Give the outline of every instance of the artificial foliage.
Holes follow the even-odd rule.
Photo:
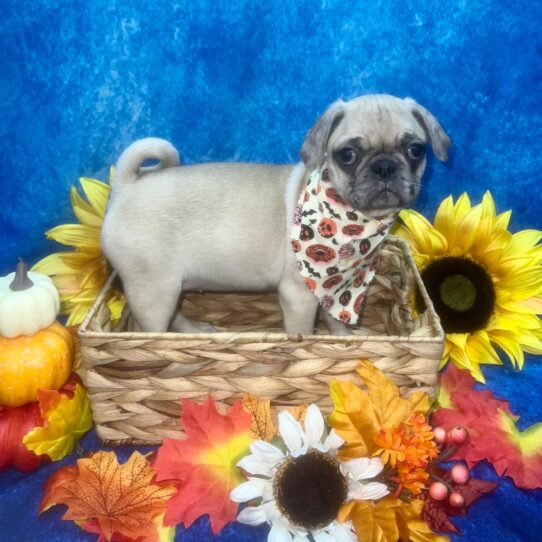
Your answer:
[[[517,420],[505,401],[495,398],[491,392],[476,390],[471,374],[451,366],[443,376],[438,408],[432,412],[429,426],[430,402],[425,393],[415,393],[409,398],[401,398],[398,387],[367,361],[361,361],[358,371],[366,391],[349,382],[331,381],[330,392],[334,407],[328,424],[315,404],[291,412],[282,409],[275,422],[266,401],[251,395],[220,412],[210,396],[202,405],[184,399],[180,423],[187,435],[185,440],[167,439],[153,458],[134,453],[127,463],[120,466],[114,453],[98,452],[58,471],[47,483],[40,511],[58,503],[69,506],[64,518],[73,520],[86,531],[98,534],[101,541],[146,542],[172,540],[175,525],[191,526],[201,515],[208,515],[215,535],[231,520],[253,525],[270,524],[268,541],[294,541],[339,542],[445,542],[447,533],[459,533],[452,518],[468,513],[468,507],[497,487],[494,483],[473,479],[462,463],[448,463],[462,459],[470,466],[483,458],[492,461],[498,473],[506,473],[525,487],[542,487],[539,451],[539,425],[522,434],[501,419]],[[500,446],[499,456],[488,456],[488,450]],[[441,497],[433,488],[442,484],[445,490]],[[249,505],[238,509],[238,502]]]
[[[93,427],[92,414],[88,397],[85,388],[73,378],[69,386],[64,387],[65,393],[60,393],[55,390],[39,390],[38,395],[41,416],[43,420],[43,426],[37,427],[25,435],[22,441],[28,450],[31,450],[38,455],[46,454],[51,460],[57,461],[72,453],[79,439]],[[69,389],[75,384],[73,390]]]
[[[68,316],[67,326],[76,325],[81,323],[104,285],[107,278],[111,271],[100,247],[100,234],[110,194],[110,185],[91,178],[80,178],[79,181],[85,197],[81,196],[75,187],[71,187],[71,202],[73,211],[79,223],[58,226],[46,232],[48,238],[72,249],[73,250],[54,253],[41,260],[33,267],[33,271],[51,276],[60,294],[62,313]],[[107,295],[106,300],[114,322],[119,319],[125,303],[124,296],[113,288]]]
[[[444,328],[446,340],[442,366],[450,360],[458,367],[469,370],[478,381],[485,382],[480,364],[503,364],[496,349],[502,350],[514,366],[521,368],[524,362],[524,353],[542,354],[542,323],[538,315],[542,313],[542,247],[539,243],[542,238],[542,230],[525,230],[515,233],[508,231],[512,211],[497,214],[494,201],[490,193],[486,192],[481,203],[472,205],[467,194],[462,194],[456,201],[450,196],[443,200],[438,209],[433,224],[416,211],[406,209],[400,213],[400,222],[394,233],[403,236],[409,243],[426,288]],[[418,310],[424,310],[423,301],[418,297],[415,304]]]
[[[450,366],[440,379],[439,407],[432,415],[431,419],[433,423],[449,429],[459,424],[465,427],[468,433],[468,441],[456,450],[451,459],[465,460],[469,467],[485,460],[491,463],[499,475],[512,477],[517,487],[531,489],[542,487],[542,423],[536,424],[521,432],[517,426],[518,417],[511,411],[508,402],[494,397],[492,391],[475,389],[475,381],[469,373]]]
[[[249,412],[252,416],[250,431],[251,438],[270,442],[277,434],[278,428],[272,415],[271,410],[271,400],[263,400],[256,396],[251,394],[247,394],[243,397],[242,404],[244,409]],[[287,408],[287,410],[298,422],[302,422],[305,417],[308,406],[307,404]]]
[[[42,462],[57,461],[72,453],[79,439],[92,428],[92,415],[86,391],[77,375],[73,373],[65,384],[58,390],[38,390],[38,400],[18,407],[0,406],[0,471],[13,467],[22,471],[29,472],[39,467]]]
[[[217,410],[214,402],[210,397],[201,406],[187,399],[182,400],[182,425],[186,434],[186,440],[166,439],[158,451],[153,466],[157,474],[157,480],[168,480],[174,483],[177,491],[168,502],[165,520],[165,525],[175,525],[181,522],[188,527],[203,514],[209,514],[212,529],[215,534],[236,516],[237,506],[229,500],[229,492],[243,481],[242,475],[236,466],[237,461],[246,453],[251,440],[250,433],[252,415],[244,409],[238,400],[227,414],[220,414]]]
[[[99,451],[89,457],[78,460],[76,465],[62,467],[47,481],[40,507],[40,514],[55,505],[62,504],[68,507],[62,518],[75,521],[81,528],[89,532],[99,534],[99,541],[114,541],[122,537],[122,542],[148,542],[157,541],[164,542],[172,539],[171,530],[163,529],[162,522],[168,498],[176,491],[172,485],[154,483],[155,473],[147,459],[138,452],[134,452],[124,464],[119,464],[115,453]]]
[[[428,524],[421,516],[424,505],[420,500],[405,502],[393,497],[387,497],[381,501],[374,503],[362,501],[354,501],[344,506],[341,510],[339,516],[340,521],[352,521],[357,533],[359,542],[446,542],[450,540],[447,536],[437,535],[433,532]]]

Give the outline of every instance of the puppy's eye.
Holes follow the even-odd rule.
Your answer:
[[[425,154],[425,149],[424,145],[416,143],[411,145],[410,145],[407,150],[408,157],[413,160],[419,160],[423,158]]]
[[[338,151],[337,154],[339,161],[346,165],[352,165],[357,159],[357,155],[353,148],[345,148]]]

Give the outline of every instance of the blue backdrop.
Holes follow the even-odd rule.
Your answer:
[[[169,139],[178,147],[185,163],[225,160],[295,162],[305,132],[331,101],[372,91],[413,97],[434,112],[455,142],[451,162],[446,165],[432,161],[417,208],[431,216],[442,197],[467,191],[477,201],[486,189],[492,190],[500,210],[514,209],[512,228],[542,228],[539,143],[542,132],[542,4],[533,0],[424,2],[379,0],[352,2],[341,0],[303,1],[195,0],[129,2],[125,0],[38,1],[2,0],[0,7],[0,163],[0,276],[11,270],[19,255],[31,263],[57,248],[42,237],[46,229],[72,219],[67,191],[80,175],[106,179],[108,168],[131,141],[151,134]],[[521,493],[506,482],[494,497],[487,498],[462,523],[468,534],[464,540],[539,540],[536,530],[541,503],[540,492]],[[15,528],[15,512],[27,498],[36,503],[44,473],[31,477],[13,474],[1,477],[0,533],[17,532],[5,540],[39,540],[47,522],[28,521]],[[526,424],[542,419],[539,364],[531,357],[526,372],[511,374],[499,368],[489,370],[491,387],[511,401]],[[51,521],[48,540],[76,540],[76,528]],[[183,540],[207,540],[204,528],[177,536]],[[249,535],[233,530],[230,539],[249,540]],[[86,447],[97,446],[90,436]]]

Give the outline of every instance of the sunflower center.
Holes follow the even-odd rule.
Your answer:
[[[463,312],[472,308],[475,303],[477,295],[475,286],[470,279],[462,275],[454,275],[446,278],[441,282],[439,289],[440,297],[447,306],[456,311]]]
[[[342,474],[337,460],[330,454],[325,454],[316,450],[311,450],[307,453],[296,458],[289,458],[279,467],[274,482],[273,491],[276,503],[281,512],[291,523],[307,530],[311,530],[324,527],[336,519],[339,509],[346,499],[347,495],[347,486],[345,478]]]
[[[492,278],[483,266],[474,261],[467,258],[455,257],[444,257],[436,260],[428,265],[421,273],[422,279],[436,311],[440,318],[443,329],[447,333],[470,333],[485,328],[494,311],[495,305],[495,292]],[[424,309],[422,297],[417,296],[417,304],[420,309]]]

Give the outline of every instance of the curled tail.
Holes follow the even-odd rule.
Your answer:
[[[179,154],[172,144],[165,140],[157,138],[144,138],[136,141],[123,151],[119,158],[115,167],[115,171],[112,186],[115,191],[121,190],[124,185],[135,182],[142,172],[161,169],[178,166],[180,163]],[[159,161],[158,165],[142,168],[141,166],[144,161],[153,159]]]

